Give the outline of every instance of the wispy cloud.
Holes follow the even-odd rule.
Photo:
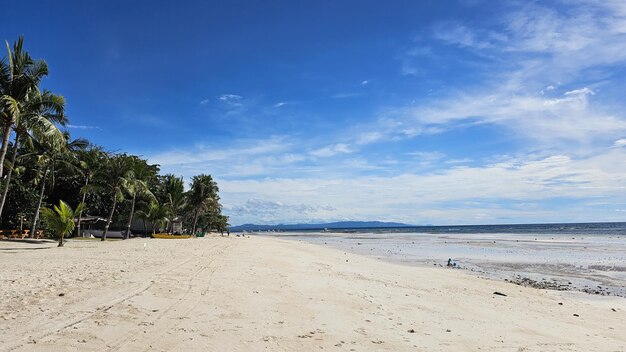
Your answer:
[[[283,137],[273,137],[268,139],[252,141],[240,140],[232,142],[237,147],[230,147],[221,149],[217,149],[202,145],[197,145],[191,150],[186,149],[169,151],[151,156],[149,161],[165,166],[174,166],[183,164],[188,165],[205,162],[235,160],[240,157],[246,157],[264,155],[263,154],[284,152],[288,150],[290,144],[286,142]]]
[[[67,124],[66,127],[72,129],[79,129],[83,130],[94,129],[101,130],[102,128],[98,126],[84,125],[77,125]]]
[[[224,94],[220,96],[219,95],[218,99],[225,102],[239,101],[239,100],[243,99],[243,97],[239,95],[235,94]]]
[[[316,149],[309,152],[310,155],[317,157],[329,157],[334,156],[338,154],[342,154],[351,153],[352,151],[348,144],[342,143],[337,143],[337,144],[326,146],[322,148]]]
[[[466,123],[495,125],[526,139],[531,143],[540,143],[552,147],[564,141],[577,144],[604,143],[626,133],[626,123],[620,106],[611,106],[591,85],[595,76],[585,76],[591,68],[597,73],[614,65],[626,63],[626,18],[623,3],[580,1],[563,12],[534,2],[514,7],[503,27],[474,28],[458,22],[441,22],[433,27],[432,37],[444,45],[453,46],[487,57],[483,65],[484,83],[480,86],[453,90],[428,103],[389,110],[385,119],[394,121],[407,132],[407,137],[420,134],[427,128],[435,128],[440,132],[456,128]],[[408,51],[407,58],[433,54],[432,49],[422,47],[420,42],[417,47]],[[595,80],[605,80],[607,74],[603,74]],[[585,81],[585,86],[580,86],[579,80]]]
[[[506,40],[505,36],[499,36],[494,33],[482,34],[475,33],[475,31],[457,22],[440,22],[433,27],[433,36],[434,38],[447,43],[457,45],[463,47],[469,47],[479,49],[484,49],[492,47],[492,45],[489,40],[489,37],[495,37],[501,40]]]
[[[243,96],[235,94],[223,94],[218,97],[218,100],[224,103],[233,107],[239,107],[243,106],[242,99],[243,101]]]
[[[341,99],[352,98],[362,96],[362,93],[343,92],[341,93],[337,93],[331,96],[330,98],[335,99]]]

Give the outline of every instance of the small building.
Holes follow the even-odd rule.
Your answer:
[[[80,218],[80,223],[81,227],[79,236],[84,237],[90,237],[92,231],[96,231],[103,230],[106,223],[107,219],[101,217],[85,215]],[[77,222],[76,218],[74,222]]]

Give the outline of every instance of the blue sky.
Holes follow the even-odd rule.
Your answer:
[[[11,41],[24,34],[31,55],[47,60],[51,73],[43,86],[65,96],[73,137],[86,137],[110,150],[138,153],[169,172],[184,176],[187,182],[193,174],[211,173],[219,182],[224,210],[233,223],[283,223],[351,220],[382,220],[421,224],[460,224],[601,221],[623,221],[626,217],[626,101],[626,4],[622,1],[469,1],[233,1],[225,2],[183,1],[74,1],[2,4],[0,36]]]

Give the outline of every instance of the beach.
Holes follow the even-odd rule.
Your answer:
[[[54,242],[44,241],[29,243],[1,240],[0,305],[0,351],[314,351],[621,351],[626,350],[626,299],[614,296],[593,295],[572,291],[543,290],[476,276],[467,271],[441,267],[404,265],[312,243],[264,237],[213,237],[177,240],[136,239],[121,241],[70,240],[63,248],[56,248]]]
[[[380,230],[376,232],[365,230],[315,232],[265,232],[264,236],[304,241],[406,265],[422,266],[426,265],[445,266],[448,258],[459,269],[465,270],[479,276],[541,288],[577,291],[600,295],[614,295],[626,297],[626,236],[622,235],[624,229],[622,225],[611,231],[604,228],[594,233],[588,226],[578,225],[578,232],[568,229],[566,233],[550,233],[543,229],[535,229],[529,233],[503,232],[485,233],[478,232],[483,226],[467,227],[466,233],[433,233],[392,230]],[[446,230],[459,230],[453,227],[442,227]],[[514,231],[520,231],[517,225]]]

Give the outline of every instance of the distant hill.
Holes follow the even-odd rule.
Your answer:
[[[280,230],[312,230],[335,229],[347,229],[370,228],[383,228],[406,227],[410,227],[415,226],[406,224],[393,222],[369,221],[343,221],[341,222],[311,224],[290,224],[268,225],[244,224],[245,225],[234,226],[230,227],[230,231],[257,231]]]

